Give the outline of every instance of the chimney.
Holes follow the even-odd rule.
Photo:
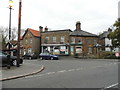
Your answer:
[[[45,32],[49,31],[48,30],[47,25],[45,28]]]
[[[81,30],[81,25],[80,21],[77,21],[76,24],[76,30]]]
[[[39,26],[39,31],[42,32],[43,32],[43,27],[41,26]]]

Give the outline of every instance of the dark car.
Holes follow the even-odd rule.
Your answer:
[[[36,59],[40,56],[36,54],[28,54],[30,53],[26,54],[22,56],[24,60],[25,59],[30,59],[31,60],[32,59]]]
[[[4,53],[6,52],[0,51],[0,66],[7,66],[8,65],[8,61],[9,57],[8,59],[8,54]],[[10,59],[10,65],[12,66],[16,66],[17,64],[17,57],[15,56],[11,56]],[[20,57],[20,64],[24,63],[23,62],[23,61]]]
[[[51,60],[58,60],[59,58],[59,56],[50,54],[51,53],[41,53],[39,56],[39,57],[42,61],[44,59]]]

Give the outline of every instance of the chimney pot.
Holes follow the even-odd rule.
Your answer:
[[[45,32],[48,31],[47,25],[45,28]]]
[[[40,26],[39,27],[40,32],[43,32],[43,28],[44,27]]]
[[[77,21],[76,24],[76,30],[81,30],[81,25],[80,21]]]

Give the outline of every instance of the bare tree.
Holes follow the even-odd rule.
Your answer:
[[[6,28],[2,26],[0,26],[0,50],[4,49],[7,41],[7,39],[8,33],[7,35],[8,31],[8,28]]]
[[[12,33],[11,36],[12,34],[11,39],[14,40],[17,38],[17,33],[18,31],[16,27],[13,27],[12,29]]]

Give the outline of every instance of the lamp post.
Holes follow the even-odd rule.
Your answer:
[[[11,38],[11,15],[12,5],[13,1],[11,0],[9,0],[9,7],[10,11],[9,20],[9,43],[8,41],[9,45],[8,43],[9,47],[8,45],[9,52],[8,59],[8,63],[7,68],[10,69],[10,63],[11,51],[10,50],[11,46],[10,42]]]
[[[20,57],[20,40],[21,28],[21,10],[22,4],[22,0],[19,0],[19,8],[18,21],[18,39],[17,52],[17,67],[21,66],[19,65]]]

